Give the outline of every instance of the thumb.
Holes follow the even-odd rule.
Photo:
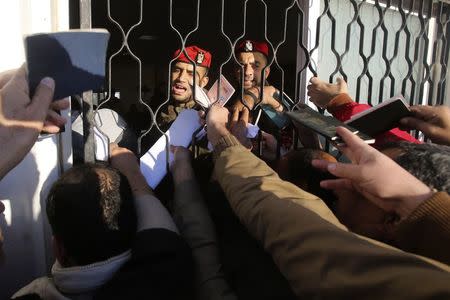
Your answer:
[[[412,117],[405,117],[400,120],[400,124],[409,128],[410,128],[421,131],[426,135],[430,132],[432,125],[423,120]]]
[[[55,83],[53,79],[49,77],[45,77],[47,78],[42,79],[40,83],[36,89],[35,93],[28,107],[30,113],[38,119],[44,121],[46,117],[50,104],[52,101],[55,87]]]
[[[336,80],[336,83],[339,84],[339,85],[343,83],[343,78],[342,77],[338,77]]]

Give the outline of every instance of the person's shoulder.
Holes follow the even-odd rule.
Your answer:
[[[192,299],[189,295],[193,295],[193,284],[192,279],[194,275],[194,268],[191,250],[181,236],[174,232],[166,229],[149,229],[141,231],[137,235],[132,250],[132,257],[115,275],[112,280],[99,290],[95,298],[98,299],[122,299],[127,298],[131,299],[146,298],[150,297],[153,299]]]

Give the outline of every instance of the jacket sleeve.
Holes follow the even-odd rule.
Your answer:
[[[397,299],[401,298],[420,299],[435,297],[450,297],[450,274],[412,255],[399,251],[377,246],[335,225],[332,219],[324,218],[316,208],[321,206],[319,199],[282,180],[262,161],[238,144],[236,140],[228,136],[228,145],[215,148],[222,152],[216,153],[215,175],[223,189],[233,210],[250,234],[254,236],[272,256],[281,273],[286,277],[295,293],[300,297],[308,298],[353,299]],[[309,202],[309,206],[297,205]]]
[[[198,299],[206,299],[211,300],[222,299],[233,300],[237,299],[225,279],[220,260],[217,242],[214,224],[209,214],[192,169],[185,173],[189,173],[181,179],[174,175],[174,179],[175,189],[173,205],[173,216],[182,236],[185,240],[192,250],[196,270],[195,285]]]
[[[450,197],[446,192],[438,192],[429,199],[424,202],[403,221],[399,225],[394,235],[394,242],[400,248],[406,251],[432,258],[444,263],[450,264]]]
[[[360,104],[353,101],[348,94],[342,93],[337,96],[331,100],[327,107],[328,112],[330,112],[334,117],[342,122],[349,120],[352,116],[371,108],[371,106],[367,104]],[[403,131],[398,128],[395,128],[380,134],[375,137],[376,138],[374,146],[380,146],[388,142],[405,141],[416,143],[420,143],[422,142],[416,139],[405,131]]]

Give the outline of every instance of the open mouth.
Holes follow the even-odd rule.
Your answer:
[[[173,93],[179,95],[184,94],[187,90],[188,89],[184,86],[180,84],[177,84],[177,83],[173,85],[172,90]]]
[[[254,81],[252,80],[244,80],[244,86],[246,87],[253,86],[254,85]]]

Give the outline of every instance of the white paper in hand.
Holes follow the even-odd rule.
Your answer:
[[[208,109],[211,105],[210,99],[208,97],[204,90],[200,86],[196,85],[195,90],[195,101],[199,104],[206,109]]]
[[[166,157],[166,139],[163,134],[158,140],[140,160],[140,165],[141,171],[150,187],[154,189],[165,176],[167,172],[166,165],[167,160]],[[200,126],[200,119],[197,110],[188,109],[182,111],[166,133],[169,140],[169,145],[188,147],[192,139],[192,135]],[[170,151],[169,156],[169,166],[173,161],[173,155]]]

